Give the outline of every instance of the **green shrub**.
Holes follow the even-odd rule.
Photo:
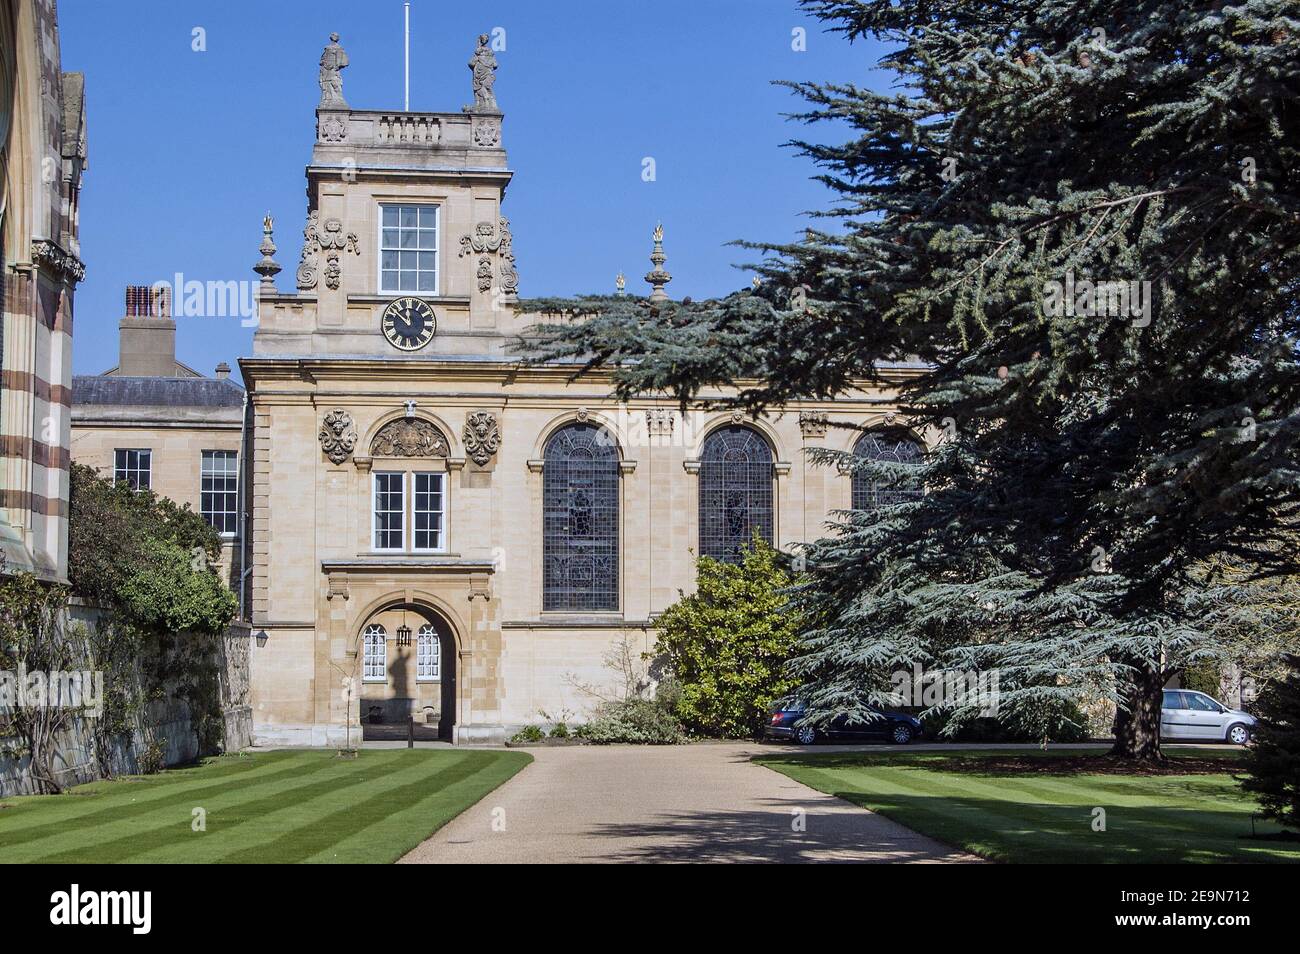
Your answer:
[[[551,728],[549,734],[549,738],[562,739],[570,738],[571,734],[570,730],[565,722],[557,722]]]
[[[1216,661],[1199,662],[1184,669],[1181,679],[1182,686],[1187,689],[1202,692],[1218,700],[1222,689],[1222,668],[1220,663]]]
[[[802,628],[798,616],[790,611],[785,590],[793,580],[781,566],[779,553],[756,536],[737,565],[703,557],[697,561],[697,590],[670,606],[658,620],[658,648],[676,685],[676,711],[681,721],[692,733],[725,738],[751,737],[762,733],[774,702],[793,691],[796,684],[782,670],[795,649]]]
[[[1283,657],[1289,671],[1285,677],[1269,684],[1260,695],[1253,708],[1259,721],[1254,730],[1254,743],[1247,752],[1245,766],[1247,775],[1240,780],[1244,790],[1256,797],[1265,816],[1290,829],[1300,830],[1300,657],[1288,654]]]
[[[545,737],[545,733],[540,726],[530,724],[523,727],[512,736],[509,741],[515,744],[528,744],[541,742]]]
[[[145,775],[159,774],[165,766],[165,753],[166,739],[159,738],[148,742],[142,750],[138,753],[137,762],[140,774]]]
[[[657,701],[638,698],[631,698],[620,701],[605,702],[598,707],[592,719],[574,731],[577,736],[589,742],[597,744],[630,743],[637,744],[674,744],[684,740],[682,728],[673,710]]]

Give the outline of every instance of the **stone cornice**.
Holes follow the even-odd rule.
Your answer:
[[[30,253],[32,262],[46,271],[54,274],[74,285],[85,278],[85,267],[79,258],[65,250],[54,241],[46,239],[36,239],[32,241]]]
[[[267,355],[239,358],[243,379],[251,384],[260,378],[267,380],[303,380],[315,383],[330,378],[392,381],[396,374],[412,381],[436,380],[444,384],[450,377],[466,380],[486,380],[514,383],[526,381],[553,381],[558,377],[570,377],[581,367],[579,363],[528,365],[518,360],[483,358],[379,356],[282,356]],[[924,371],[919,368],[881,368],[882,383],[892,378],[899,380],[919,375]],[[792,401],[791,407],[833,407],[844,404],[844,399]],[[611,372],[597,370],[584,375],[580,380],[596,384],[612,382]],[[664,406],[670,402],[644,398],[648,406]],[[879,384],[864,381],[859,383],[861,389],[880,388]],[[739,381],[735,387],[743,388],[755,382]],[[863,399],[882,404],[864,393]]]

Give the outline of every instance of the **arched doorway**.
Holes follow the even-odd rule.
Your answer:
[[[450,626],[442,616],[426,607],[400,603],[376,611],[362,626],[357,638],[358,646],[360,716],[364,739],[406,740],[413,722],[416,739],[453,741],[456,712],[456,642]]]

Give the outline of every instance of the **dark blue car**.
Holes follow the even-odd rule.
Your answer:
[[[793,740],[799,744],[810,745],[821,740],[849,742],[866,741],[882,741],[901,745],[906,744],[921,736],[921,722],[913,716],[873,709],[877,717],[867,720],[852,720],[847,716],[838,716],[828,724],[815,727],[810,725],[796,725],[805,714],[804,706],[774,709],[764,734],[768,738]]]

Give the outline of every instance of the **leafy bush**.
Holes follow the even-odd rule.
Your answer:
[[[565,739],[570,738],[571,732],[568,726],[565,722],[557,722],[551,728],[549,732],[549,737],[556,739]]]
[[[801,630],[800,618],[789,609],[785,590],[793,580],[781,566],[777,551],[757,537],[745,550],[740,565],[704,558],[697,560],[697,590],[670,606],[658,620],[658,646],[677,685],[676,711],[682,722],[694,733],[725,738],[751,737],[762,732],[774,702],[794,690],[796,683],[784,673],[783,666],[794,652]]]
[[[199,514],[151,491],[132,491],[127,485],[102,478],[90,467],[74,464],[70,476],[69,511],[69,580],[72,591],[107,612],[89,637],[90,664],[104,673],[105,706],[94,728],[101,772],[110,774],[113,741],[128,731],[147,698],[157,698],[165,691],[187,702],[202,752],[214,751],[222,729],[216,658],[219,639],[235,615],[238,601],[215,570],[221,555],[221,539]]]
[[[1300,656],[1288,654],[1283,658],[1289,670],[1285,677],[1268,685],[1255,702],[1255,713],[1259,720],[1254,732],[1254,744],[1247,752],[1245,766],[1247,774],[1241,781],[1243,789],[1256,797],[1265,816],[1290,829],[1300,830]]]
[[[528,744],[540,742],[545,738],[545,733],[540,726],[530,724],[523,727],[512,736],[509,741],[515,744]]]
[[[137,764],[141,775],[149,775],[158,774],[165,766],[165,750],[166,744],[165,739],[155,739],[148,742],[144,748],[137,756]]]
[[[623,700],[600,704],[591,720],[575,729],[576,736],[594,744],[630,743],[635,744],[674,744],[684,740],[682,728],[672,708],[652,699],[631,698]]]

